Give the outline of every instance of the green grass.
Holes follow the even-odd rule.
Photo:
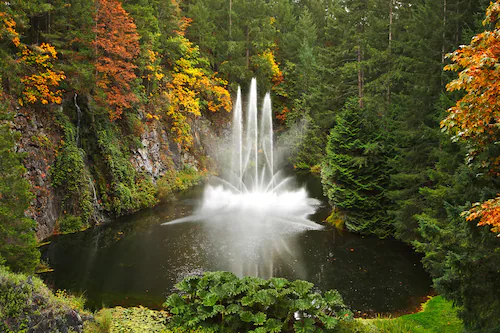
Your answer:
[[[381,319],[371,320],[373,324],[383,332],[400,332],[423,333],[459,333],[463,331],[463,323],[457,316],[457,309],[453,307],[452,303],[439,296],[432,298],[423,305],[423,311],[417,313],[406,315],[392,319]]]
[[[350,322],[342,323],[338,328],[336,333],[460,333],[464,330],[462,322],[457,316],[457,309],[452,307],[452,303],[440,296],[436,296],[427,301],[422,307],[422,311],[416,313],[394,318],[362,319],[359,318]]]

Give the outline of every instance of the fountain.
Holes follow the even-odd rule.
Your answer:
[[[212,251],[222,251],[227,262],[220,264],[221,269],[229,270],[241,276],[246,275],[258,276],[266,278],[273,276],[274,263],[279,260],[299,263],[298,254],[294,253],[294,236],[306,230],[321,230],[322,226],[306,218],[315,212],[320,201],[308,197],[306,190],[302,188],[297,189],[293,185],[293,177],[284,177],[282,171],[275,171],[276,163],[274,153],[271,100],[269,92],[265,97],[259,114],[257,104],[257,89],[256,80],[252,79],[246,115],[243,114],[241,91],[239,87],[233,110],[231,159],[222,178],[215,177],[205,188],[203,197],[200,205],[193,215],[174,220],[162,224],[168,226],[179,223],[194,222],[202,222],[205,231],[213,241]],[[300,267],[294,267],[295,271],[300,275]]]

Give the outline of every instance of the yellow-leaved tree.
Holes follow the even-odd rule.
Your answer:
[[[156,70],[152,71],[160,83],[152,98],[155,104],[165,110],[163,115],[170,124],[176,142],[184,149],[189,149],[193,143],[193,137],[191,131],[191,121],[197,117],[201,116],[203,111],[211,113],[224,110],[228,112],[231,110],[231,97],[226,87],[227,83],[215,74],[207,70],[208,64],[200,55],[199,48],[185,37],[184,33],[190,20],[182,17],[179,21],[178,28],[173,31],[173,35],[167,41],[167,55],[165,61],[168,65],[168,71],[161,73]]]
[[[60,82],[65,79],[65,75],[63,71],[59,71],[54,68],[54,62],[57,58],[57,53],[54,47],[48,43],[43,43],[29,46],[21,42],[20,35],[16,29],[17,24],[13,17],[9,14],[5,12],[0,12],[0,39],[10,40],[13,44],[13,53],[17,53],[17,63],[21,66],[23,75],[20,79],[22,86],[22,95],[19,99],[20,105],[29,104],[40,103],[45,105],[54,103],[59,105],[62,101],[62,95],[63,91],[59,88]],[[2,56],[12,59],[11,54],[2,54]]]

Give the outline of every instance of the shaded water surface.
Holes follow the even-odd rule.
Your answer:
[[[159,308],[176,283],[185,275],[212,270],[233,270],[246,264],[238,261],[240,257],[233,258],[229,250],[233,248],[224,237],[223,230],[215,230],[221,233],[220,239],[208,236],[207,230],[200,221],[161,227],[161,223],[191,214],[202,193],[201,185],[181,194],[173,201],[80,233],[52,237],[50,244],[42,248],[42,256],[55,271],[43,275],[46,282],[55,288],[85,293],[89,308],[120,305],[128,306],[139,305]],[[414,310],[430,291],[431,280],[420,264],[420,257],[408,247],[391,239],[380,240],[375,237],[365,237],[327,227],[323,230],[313,230],[291,235],[285,253],[261,253],[262,258],[273,256],[272,274],[290,279],[303,279],[313,282],[320,290],[337,289],[343,295],[345,303],[361,313],[394,313]],[[298,182],[306,186],[311,196],[323,200],[319,180],[308,175],[298,175]],[[328,209],[325,204],[310,220],[320,222],[328,215]],[[255,274],[264,275],[256,268]]]

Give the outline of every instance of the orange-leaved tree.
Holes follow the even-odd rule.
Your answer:
[[[133,19],[123,8],[120,1],[116,0],[96,0],[96,7],[95,28],[94,26],[95,39],[93,43],[95,50],[95,66],[97,74],[96,80],[96,84],[102,91],[102,95],[96,97],[97,101],[108,109],[110,119],[115,120],[121,117],[123,111],[131,107],[133,103],[138,102],[138,98],[133,92],[132,86],[137,77],[134,71],[137,67],[133,62],[139,54],[139,37]]]
[[[484,168],[490,173],[496,176],[500,175],[500,156],[497,149],[490,149],[496,146],[500,138],[500,0],[489,5],[483,24],[491,26],[491,28],[473,37],[470,44],[463,46],[449,55],[453,63],[445,67],[445,70],[459,71],[459,77],[446,85],[449,91],[461,90],[465,91],[465,95],[452,107],[448,111],[448,115],[442,122],[442,126],[453,135],[456,140],[463,140],[469,144],[469,161],[474,160],[480,153],[488,157],[482,161],[480,166]],[[500,193],[496,198],[480,203],[476,203],[471,210],[465,213],[468,221],[479,219],[478,225],[490,225],[493,232],[500,233]]]
[[[2,39],[6,36],[8,38],[13,42],[16,47],[19,47],[21,43],[19,34],[16,30],[16,23],[12,17],[8,13],[4,12],[0,12],[0,23],[1,21],[0,30],[0,39]]]

